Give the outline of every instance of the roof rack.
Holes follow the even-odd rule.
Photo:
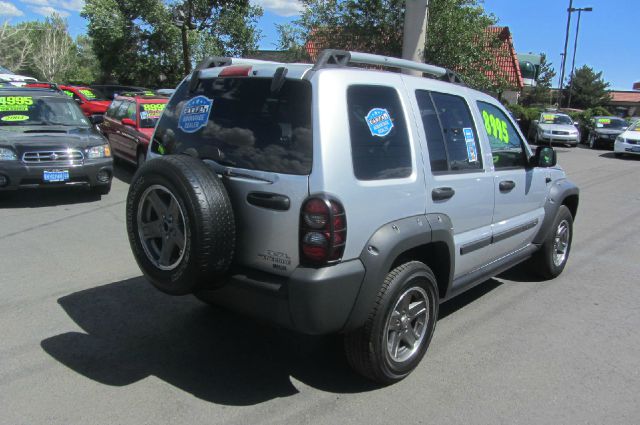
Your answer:
[[[463,84],[461,77],[454,72],[445,68],[423,63],[419,63],[414,61],[367,53],[330,49],[326,49],[320,53],[313,69],[316,70],[328,67],[345,67],[352,63],[372,65],[414,70],[429,74],[451,83]]]

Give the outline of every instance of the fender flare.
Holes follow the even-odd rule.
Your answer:
[[[450,262],[449,278],[447,284],[447,292],[451,286],[451,279],[453,275],[455,256],[452,225],[449,217],[443,214],[427,214],[414,216],[390,222],[378,228],[366,243],[359,258],[365,269],[365,275],[351,313],[344,330],[348,332],[357,329],[365,323],[378,295],[379,289],[383,283],[386,276],[396,260],[402,253],[414,248],[431,243],[442,242],[448,246]]]
[[[549,195],[544,206],[545,216],[539,231],[533,240],[533,244],[542,244],[548,236],[560,206],[563,205],[567,197],[572,196],[579,196],[579,188],[572,182],[565,178],[555,180],[549,191]]]

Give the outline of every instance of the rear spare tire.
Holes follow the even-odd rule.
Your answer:
[[[129,189],[126,207],[127,230],[131,248],[138,264],[143,272],[156,288],[166,293],[177,295],[187,294],[199,287],[215,285],[216,278],[226,271],[232,261],[235,245],[235,225],[233,212],[227,192],[217,175],[200,160],[184,155],[173,155],[156,158],[145,162],[135,173]]]

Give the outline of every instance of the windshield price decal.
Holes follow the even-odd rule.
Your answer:
[[[166,104],[140,104],[141,110],[140,114],[141,119],[159,118],[166,106]]]
[[[611,123],[611,119],[605,118],[600,118],[599,120],[598,118],[598,123],[605,124],[609,124]]]
[[[14,122],[25,121],[29,119],[29,116],[23,115],[9,115],[1,118],[0,120],[4,122]]]
[[[482,111],[485,128],[489,136],[496,138],[506,144],[510,143],[509,142],[509,136],[506,121],[500,119],[496,117],[492,114],[486,111]]]
[[[92,99],[97,97],[91,90],[87,89],[80,89],[79,92],[89,99]]]
[[[29,106],[33,105],[33,100],[31,96],[0,96],[0,112],[5,111],[29,111]]]

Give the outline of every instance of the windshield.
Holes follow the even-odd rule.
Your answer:
[[[596,118],[596,128],[615,129],[621,129],[627,127],[628,123],[624,120],[619,118]]]
[[[14,73],[10,70],[4,67],[0,66],[0,73],[7,74],[12,74]]]
[[[78,126],[88,126],[90,125],[75,102],[69,99],[54,97],[24,96],[23,95],[11,96],[0,95],[0,126],[49,125]]]
[[[139,108],[140,126],[142,128],[154,128],[162,114],[162,112],[165,108],[167,101],[160,101],[152,103],[143,103],[139,105],[140,109]]]
[[[637,120],[629,126],[628,130],[633,131],[640,131],[640,120]]]
[[[91,88],[82,87],[76,89],[89,101],[100,101],[107,100],[106,96],[98,90]]]
[[[566,115],[550,114],[543,114],[541,120],[540,120],[542,124],[553,124],[570,125],[574,124],[570,117]]]

